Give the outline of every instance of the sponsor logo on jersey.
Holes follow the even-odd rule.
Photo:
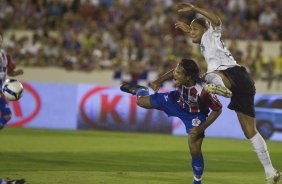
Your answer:
[[[169,97],[167,96],[169,95],[164,95],[165,101],[167,102]]]
[[[195,170],[199,171],[203,169],[201,168],[203,167],[193,166]]]

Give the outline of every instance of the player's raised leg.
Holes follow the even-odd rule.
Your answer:
[[[147,87],[135,84],[127,83],[123,83],[120,88],[121,90],[121,91],[129,93],[137,96],[137,105],[141,107],[149,109],[153,108],[150,101],[149,91]]]
[[[268,150],[265,141],[258,131],[256,129],[256,125],[255,118],[239,112],[236,112],[243,131],[245,135],[250,141],[253,147],[253,148],[257,155],[260,161],[264,168],[266,176],[266,184],[277,184],[281,177],[281,173],[274,168],[272,164]]]
[[[205,91],[222,96],[229,98],[233,97],[232,96],[232,92],[227,88],[232,85],[227,86],[230,82],[222,76],[217,73],[209,73],[205,75],[205,79],[208,84],[204,86]],[[227,84],[227,85],[225,84],[226,82]],[[224,78],[225,80],[222,79]]]
[[[120,90],[124,92],[130,93],[130,94],[134,95],[138,95],[136,94],[137,92],[137,91],[142,89],[142,91],[143,89],[145,94],[146,93],[148,95],[149,93],[149,91],[147,87],[135,84],[129,83],[124,82],[120,87]],[[146,91],[147,91],[147,93],[145,92]]]

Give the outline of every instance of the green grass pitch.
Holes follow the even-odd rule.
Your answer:
[[[20,178],[25,178],[29,184],[71,184],[69,183],[90,184],[187,184],[192,183],[193,174],[192,174],[186,137],[158,134],[134,133],[99,131],[76,131],[31,129],[9,128],[7,127],[0,132],[1,147],[0,148],[0,177],[13,179]],[[205,159],[205,170],[203,183],[210,184],[264,184],[264,172],[262,167],[253,151],[249,141],[243,140],[205,138],[203,146],[203,150]],[[268,142],[268,148],[270,152],[274,166],[282,170],[282,142]]]

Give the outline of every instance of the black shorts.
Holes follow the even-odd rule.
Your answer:
[[[255,117],[254,102],[254,98],[256,91],[255,87],[254,82],[244,67],[240,66],[237,66],[223,70],[219,71],[224,74],[229,80],[231,84],[231,87],[232,95],[230,104],[228,106],[229,109],[237,111],[245,114],[252,117]]]

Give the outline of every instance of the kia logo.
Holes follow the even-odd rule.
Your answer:
[[[101,86],[97,86],[88,91],[82,97],[79,106],[80,114],[82,122],[95,129],[105,129],[132,130],[155,131],[166,131],[166,132],[171,130],[171,120],[168,119],[166,114],[161,111],[156,110],[152,109],[146,109],[136,106],[136,96],[124,93],[119,90],[119,88],[113,87]]]
[[[41,103],[40,98],[38,94],[34,88],[30,85],[28,83],[22,82],[22,83],[24,87],[24,96],[19,101],[9,102],[11,104],[9,104],[13,112],[12,119],[9,123],[8,121],[8,126],[12,126],[21,127],[27,124],[33,120],[38,114],[41,108]],[[25,108],[25,103],[35,103],[34,106],[34,108],[28,113],[30,114],[23,114],[23,110],[21,109]],[[33,101],[28,101],[24,99],[26,95],[31,95],[31,98],[27,99],[29,100],[33,99]]]

